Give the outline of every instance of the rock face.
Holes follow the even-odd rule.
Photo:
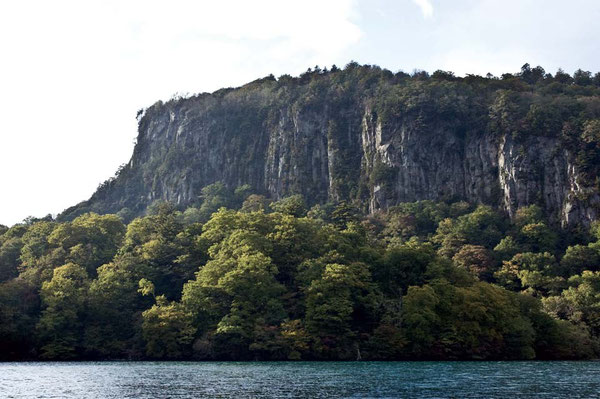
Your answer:
[[[371,120],[368,111],[365,115],[361,140],[364,151],[361,173],[369,174],[373,169],[373,164],[378,161],[397,170],[397,177],[390,182],[387,191],[379,185],[370,186],[369,207],[370,212],[402,202],[409,202],[426,199],[437,200],[451,198],[463,199],[469,202],[482,203],[499,206],[512,218],[518,208],[532,204],[541,204],[552,221],[567,225],[587,224],[597,218],[598,195],[595,189],[581,186],[577,167],[572,163],[573,158],[557,138],[531,137],[522,143],[516,143],[511,134],[496,135],[486,131],[469,132],[464,136],[455,131],[446,131],[442,125],[427,131],[419,131],[409,124],[401,124],[386,130]],[[580,199],[587,196],[587,201]]]
[[[220,181],[231,187],[250,184],[255,192],[277,199],[295,193],[303,194],[309,203],[351,200],[372,212],[398,203],[418,200],[464,200],[503,208],[511,217],[520,206],[539,203],[554,222],[567,225],[587,224],[597,218],[598,192],[580,171],[575,157],[576,150],[567,148],[559,131],[545,131],[540,134],[515,121],[520,110],[498,112],[499,90],[475,89],[467,81],[422,81],[363,66],[323,75],[323,73],[277,80],[268,77],[239,88],[156,104],[146,110],[139,122],[139,133],[132,159],[120,170],[119,174],[102,185],[91,199],[67,210],[61,215],[65,219],[90,210],[101,213],[116,212],[129,207],[136,215],[157,199],[167,200],[183,206],[197,202],[202,187]],[[512,123],[520,125],[518,132],[499,119],[511,119],[507,112],[516,115]],[[522,108],[531,107],[535,99],[522,106],[522,94],[517,93]],[[378,81],[364,83],[369,77],[378,77]]]

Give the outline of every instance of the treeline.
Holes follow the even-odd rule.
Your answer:
[[[575,234],[550,227],[537,205],[519,209],[513,223],[492,208],[479,205],[425,201],[401,204],[385,212],[364,216],[350,203],[318,205],[308,209],[299,194],[273,202],[243,186],[232,192],[219,182],[203,189],[203,199],[197,206],[179,210],[169,203],[155,203],[147,213],[126,225],[118,215],[83,214],[69,223],[36,218],[0,231],[0,359],[269,359],[577,359],[598,357],[600,346],[600,225]]]
[[[600,72],[594,73],[580,69],[576,70],[572,75],[560,68],[553,74],[548,72],[541,66],[532,67],[529,63],[524,64],[518,73],[504,73],[499,77],[489,73],[485,76],[473,74],[468,74],[464,77],[455,76],[453,71],[436,70],[432,73],[416,69],[410,74],[403,71],[393,72],[375,65],[362,65],[352,60],[342,70],[335,65],[330,69],[317,66],[309,69],[296,78],[286,74],[276,78],[272,75],[253,81],[247,85],[254,85],[263,84],[267,82],[274,82],[304,84],[320,76],[326,76],[338,73],[342,73],[360,69],[370,69],[380,72],[385,78],[399,80],[411,78],[418,80],[428,80],[465,81],[471,83],[479,81],[497,81],[495,89],[517,89],[522,88],[526,85],[547,85],[555,83],[583,87],[600,87]],[[175,102],[185,97],[174,97]],[[555,85],[555,91],[559,86]],[[559,92],[564,90],[558,88]]]

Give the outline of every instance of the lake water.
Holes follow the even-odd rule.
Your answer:
[[[600,398],[600,362],[275,362],[271,363],[211,362],[90,362],[74,363],[0,363],[0,398],[201,398],[205,397],[226,398],[393,398],[399,397],[454,398]]]

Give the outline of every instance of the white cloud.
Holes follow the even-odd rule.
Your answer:
[[[561,0],[551,0],[544,2],[544,7],[540,8],[540,3],[533,1],[511,0],[500,1],[492,0],[439,3],[436,9],[436,22],[433,27],[424,27],[430,35],[427,39],[430,43],[426,68],[430,70],[441,69],[452,70],[458,74],[472,73],[483,75],[490,72],[498,76],[506,72],[518,72],[524,63],[529,63],[533,66],[540,65],[553,74],[560,66],[572,74],[577,67],[594,71],[598,70],[598,60],[597,22],[600,17],[600,2],[592,2],[584,0],[573,0],[567,8]]]
[[[431,0],[412,0],[421,10],[423,17],[428,18],[432,17],[433,13],[433,7],[430,1]]]

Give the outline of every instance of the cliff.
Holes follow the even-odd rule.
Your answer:
[[[295,193],[303,194],[309,203],[349,200],[372,212],[402,202],[421,200],[463,200],[500,207],[512,216],[517,208],[534,203],[542,206],[550,220],[565,226],[587,224],[597,218],[599,206],[597,174],[600,157],[600,89],[593,85],[581,86],[547,77],[528,82],[521,74],[505,75],[500,79],[472,76],[457,78],[448,73],[407,75],[350,63],[344,70],[310,71],[298,77],[263,78],[236,89],[224,89],[214,93],[157,103],[145,110],[139,121],[139,134],[132,158],[113,178],[102,184],[89,200],[66,210],[60,217],[68,219],[87,211],[106,213],[128,208],[138,215],[153,201],[163,199],[183,206],[195,203],[203,186],[219,181],[232,188],[247,183],[257,192],[276,199]]]

